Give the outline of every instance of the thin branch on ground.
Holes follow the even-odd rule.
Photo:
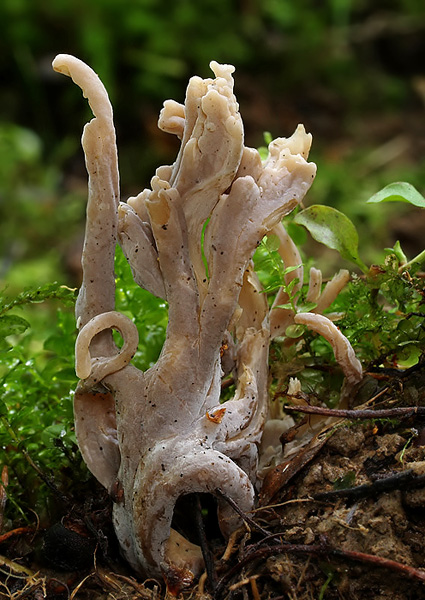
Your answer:
[[[400,563],[396,561],[378,556],[360,552],[350,551],[332,547],[325,544],[315,544],[307,545],[286,543],[280,544],[270,545],[247,554],[222,577],[218,583],[215,593],[215,599],[218,600],[228,584],[234,576],[250,563],[260,559],[264,560],[270,557],[279,554],[305,554],[310,556],[323,557],[335,557],[351,561],[361,562],[367,564],[377,567],[389,569],[401,575],[420,582],[425,583],[425,571]]]
[[[333,409],[324,407],[301,405],[295,406],[284,406],[284,410],[290,412],[298,412],[302,413],[320,415],[339,418],[356,419],[364,419],[395,418],[406,419],[415,416],[425,416],[425,407],[397,407],[386,409],[360,409],[356,410],[344,409]]]
[[[255,522],[254,520],[241,510],[239,506],[235,503],[233,499],[223,493],[223,491],[218,488],[216,491],[217,495],[224,499],[247,524],[253,529],[260,531],[264,536],[268,537],[272,534],[268,531]]]
[[[0,535],[0,544],[4,543],[6,541],[12,537],[14,537],[28,533],[32,533],[35,531],[34,527],[28,526],[24,526],[22,527],[16,528]]]
[[[311,497],[315,500],[326,500],[341,497],[352,499],[357,499],[381,494],[385,492],[402,489],[413,489],[425,486],[425,475],[417,475],[412,468],[404,471],[396,473],[390,476],[376,480],[372,483],[349,488],[328,491],[315,494]]]
[[[214,592],[217,582],[216,574],[214,566],[214,562],[211,550],[209,546],[202,517],[202,509],[200,496],[197,492],[194,496],[194,512],[195,522],[199,543],[202,553],[208,578],[212,591]]]

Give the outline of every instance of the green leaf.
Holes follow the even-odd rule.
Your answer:
[[[294,287],[299,283],[299,279],[297,278],[295,278],[289,282],[286,286],[285,290],[288,295],[290,295],[292,292]]]
[[[367,200],[368,203],[375,203],[397,201],[406,202],[419,207],[425,208],[425,198],[416,189],[413,185],[405,182],[396,182],[388,185]]]
[[[6,417],[8,413],[8,409],[5,403],[0,399],[0,418],[2,417]],[[3,425],[5,424],[0,422],[0,429],[2,425],[5,426]]]
[[[268,148],[264,146],[261,146],[257,148],[257,149],[261,159],[263,161],[267,160],[268,156]]]
[[[281,304],[273,307],[273,310],[278,309],[293,310],[293,306],[289,303],[285,303],[287,304]]]
[[[269,144],[273,141],[273,137],[271,133],[267,131],[264,131],[263,134],[264,141],[266,145],[258,147],[257,149],[260,155],[261,160],[263,161],[267,160],[269,153],[268,148]]]
[[[318,303],[312,302],[306,302],[304,303],[298,304],[297,307],[298,312],[309,312],[316,308],[317,304]]]
[[[264,141],[267,146],[273,141],[273,137],[271,133],[272,132],[266,131],[263,132]]]
[[[295,244],[299,247],[303,245],[307,242],[308,235],[305,229],[301,226],[296,224],[292,221],[287,221],[289,222],[285,222],[285,227],[289,235]]]
[[[339,211],[331,207],[319,205],[314,205],[296,214],[294,221],[306,227],[314,239],[330,248],[338,251],[343,258],[356,264],[363,272],[367,272],[368,268],[361,260],[358,254],[358,236],[357,231],[354,225],[348,217]]]
[[[22,334],[24,332],[31,326],[24,318],[14,315],[4,315],[0,317],[0,337],[5,337],[5,336]]]
[[[287,337],[296,339],[297,338],[301,336],[305,331],[305,326],[298,324],[292,324],[294,325],[289,325],[286,329],[285,334]]]
[[[66,433],[65,429],[63,424],[52,424],[44,429],[41,433],[41,439],[46,447],[51,447],[55,445],[55,440],[58,438],[63,438]]]
[[[283,274],[286,275],[301,268],[302,266],[302,264],[298,265],[295,265],[286,267],[283,271]],[[298,283],[298,280],[297,281]]]

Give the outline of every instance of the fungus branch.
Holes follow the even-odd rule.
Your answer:
[[[334,351],[335,357],[337,361],[341,366],[348,382],[354,384],[358,383],[362,378],[362,368],[360,362],[356,357],[352,348],[348,340],[334,324],[326,317],[322,315],[310,313],[298,313],[294,318],[295,323],[304,325],[323,336],[331,345]]]

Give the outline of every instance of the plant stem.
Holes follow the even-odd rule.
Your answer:
[[[404,270],[408,269],[413,265],[419,263],[425,262],[425,250],[421,252],[415,257],[399,268],[399,272],[403,272]]]

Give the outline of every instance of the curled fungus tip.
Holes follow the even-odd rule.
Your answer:
[[[88,378],[96,367],[96,364],[102,364],[102,376],[97,378],[100,379],[110,374],[119,370],[128,364],[136,352],[138,344],[138,331],[134,323],[126,316],[116,311],[110,311],[93,317],[80,331],[76,340],[75,357],[75,367],[77,376],[83,380]],[[90,343],[94,336],[103,331],[111,328],[116,329],[122,336],[124,340],[124,344],[119,353],[109,358],[105,359],[101,363],[90,355]]]
[[[93,113],[96,117],[108,120],[112,120],[113,116],[113,112],[106,89],[97,74],[85,63],[81,60],[69,54],[58,54],[52,62],[52,66],[55,71],[70,77],[82,90],[84,95],[88,100]]]

